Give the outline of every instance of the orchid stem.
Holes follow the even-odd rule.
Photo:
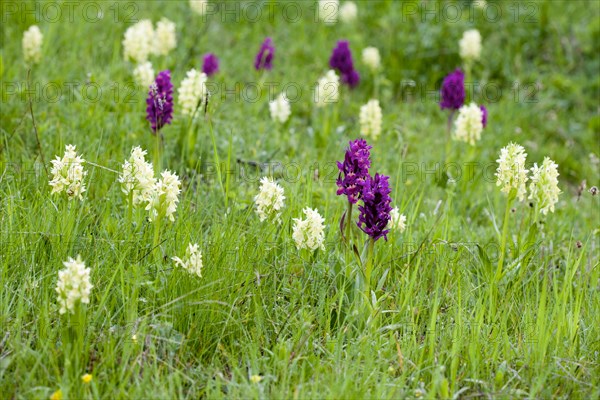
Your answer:
[[[496,282],[500,280],[502,274],[503,264],[504,262],[506,245],[508,233],[509,218],[513,196],[509,196],[506,205],[502,232],[500,252],[495,278]]]
[[[371,290],[371,277],[373,265],[374,251],[374,247],[375,241],[373,238],[369,238],[367,254],[367,261],[365,271],[365,292],[368,300]]]
[[[345,234],[348,245],[351,245],[351,238],[352,230],[351,232],[352,215],[353,205],[349,200],[348,203],[348,210],[346,216],[346,226],[345,228],[346,234]]]
[[[161,167],[160,146],[160,135],[158,129],[154,131],[156,139],[155,144],[155,167],[157,171],[161,171]]]

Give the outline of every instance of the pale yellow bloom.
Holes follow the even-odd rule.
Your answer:
[[[464,105],[459,109],[459,113],[455,123],[454,138],[456,140],[465,142],[471,145],[474,145],[480,140],[483,129],[483,121],[482,123],[483,113],[480,107],[474,103],[468,105]]]
[[[28,30],[24,32],[22,40],[22,45],[24,57],[26,64],[31,65],[39,63],[42,55],[41,51],[43,40],[43,36],[38,26],[32,24]]]
[[[124,59],[131,60],[137,63],[147,62],[148,56],[153,52],[154,30],[151,20],[144,19],[129,27],[126,31],[122,42]]]
[[[196,116],[196,110],[202,109],[206,100],[207,92],[206,84],[207,80],[207,75],[203,72],[194,69],[190,69],[186,74],[186,78],[182,81],[178,91],[178,100],[182,115],[192,116]]]
[[[166,18],[162,18],[156,25],[154,40],[152,50],[154,54],[163,56],[168,54],[172,50],[176,47],[176,27],[175,23],[171,21]]]
[[[339,0],[318,0],[318,6],[317,11],[319,19],[327,25],[332,25],[338,22],[339,7]]]
[[[121,185],[122,191],[128,199],[131,194],[132,206],[137,206],[143,203],[149,202],[153,198],[156,183],[156,179],[154,173],[153,165],[145,160],[146,151],[141,149],[141,147],[137,146],[132,148],[130,158],[123,163],[122,168],[122,172],[119,176],[118,181]]]
[[[148,61],[137,65],[133,72],[134,81],[139,85],[147,90],[154,81],[155,77],[155,73],[152,64]]]
[[[464,31],[463,37],[459,40],[459,52],[462,59],[466,61],[474,61],[479,59],[480,57],[482,45],[481,42],[481,36],[478,30],[474,29]]]
[[[352,1],[347,1],[343,3],[339,9],[339,16],[341,21],[345,23],[349,23],[354,21],[357,17],[358,12],[358,8],[356,4]]]
[[[154,221],[155,219],[164,216],[174,223],[174,214],[176,211],[179,200],[180,189],[181,183],[177,175],[167,170],[166,170],[161,173],[161,177],[156,183],[153,190],[152,195],[145,209],[150,212],[150,220]]]
[[[339,96],[339,91],[340,81],[339,77],[334,70],[329,70],[325,75],[318,80],[317,86],[315,90],[315,102],[317,107],[324,107],[329,104],[338,102]]]
[[[83,200],[82,194],[87,190],[83,181],[87,173],[83,167],[85,160],[76,153],[76,146],[67,144],[63,158],[57,156],[56,159],[51,161],[52,166],[51,170],[52,178],[49,182],[49,185],[52,186],[52,194],[64,192],[67,194],[69,200],[76,198]]]
[[[269,218],[279,222],[280,220],[281,211],[284,205],[285,196],[284,195],[284,189],[270,177],[263,177],[260,181],[261,185],[258,193],[254,199],[256,207],[256,212],[258,215],[261,222]]]
[[[190,0],[189,3],[192,10],[196,13],[201,16],[205,14],[207,12],[208,6],[208,1],[206,0]]]
[[[323,223],[324,219],[319,213],[317,209],[312,209],[307,207],[303,211],[307,219],[294,218],[293,232],[292,237],[296,244],[297,250],[306,249],[313,251],[319,248],[323,250],[325,249],[324,242],[325,236],[324,232],[325,226]]]
[[[391,218],[389,222],[389,226],[390,230],[397,230],[401,233],[404,232],[407,226],[406,225],[407,217],[404,215],[399,213],[399,209],[396,207],[391,210],[390,215]]]
[[[380,135],[382,128],[382,110],[377,99],[368,100],[368,103],[362,106],[360,110],[359,118],[361,133],[364,137],[369,137],[375,140]]]
[[[291,109],[290,104],[287,98],[283,92],[278,97],[269,103],[269,107],[272,120],[281,123],[285,123],[288,119],[291,114]]]
[[[379,51],[376,47],[365,47],[362,52],[362,59],[363,63],[369,67],[373,71],[377,71],[380,67],[381,61],[381,57]]]
[[[498,166],[496,174],[497,180],[497,186],[500,186],[502,192],[508,194],[515,193],[520,201],[524,200],[526,193],[526,183],[528,179],[527,172],[525,165],[527,155],[524,148],[517,144],[511,143],[502,149],[498,161]]]
[[[89,304],[89,297],[92,287],[90,280],[90,268],[86,268],[79,254],[76,259],[70,258],[62,264],[66,267],[59,272],[59,277],[55,291],[58,293],[58,302],[60,306],[60,314],[70,313],[74,313],[76,303],[80,302],[85,304]]]
[[[529,187],[530,194],[528,199],[533,200],[536,204],[540,212],[546,215],[549,211],[554,212],[555,205],[558,201],[558,197],[561,191],[558,187],[558,165],[548,157],[545,157],[543,163],[539,168],[536,163],[531,170],[531,179]]]
[[[186,250],[186,256],[182,259],[178,257],[172,257],[172,260],[179,266],[183,268],[191,274],[195,274],[199,277],[202,277],[201,271],[203,266],[202,257],[198,244],[189,243],[188,247]]]

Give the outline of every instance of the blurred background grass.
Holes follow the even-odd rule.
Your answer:
[[[487,16],[474,7],[457,20],[448,17],[454,6],[469,10],[470,2],[430,2],[360,1],[357,22],[327,26],[315,21],[314,2],[213,2],[216,11],[204,18],[191,13],[187,1],[96,2],[103,15],[95,22],[93,5],[81,16],[86,3],[78,3],[72,24],[64,13],[57,23],[10,6],[51,11],[48,1],[2,2],[1,51],[2,108],[0,115],[2,178],[2,326],[9,334],[0,347],[0,390],[10,398],[45,398],[64,382],[59,327],[53,292],[57,271],[65,257],[81,253],[93,270],[94,289],[87,336],[88,367],[95,375],[92,392],[74,392],[95,397],[385,397],[422,395],[440,398],[444,379],[451,377],[451,393],[469,395],[594,397],[598,395],[598,202],[585,193],[579,201],[577,191],[582,181],[598,186],[600,146],[599,90],[600,86],[600,3],[595,1],[487,1]],[[132,84],[132,65],[122,60],[123,32],[136,20],[147,18],[155,23],[164,16],[177,24],[178,47],[165,58],[152,58],[155,70],[171,69],[176,88],[189,68],[201,68],[201,55],[212,51],[221,59],[221,72],[211,80],[219,88],[209,108],[221,161],[231,157],[232,183],[226,208],[215,171],[207,168],[200,177],[180,162],[174,142],[187,122],[177,115],[172,125],[164,127],[166,166],[184,177],[184,188],[176,222],[164,231],[164,263],[148,261],[147,223],[141,222],[139,235],[128,237],[123,220],[123,199],[112,172],[90,167],[88,200],[65,217],[60,202],[50,197],[45,175],[31,170],[38,151],[28,111],[26,84],[27,71],[22,61],[21,36],[28,26],[37,22],[44,35],[43,60],[32,72],[33,106],[46,162],[73,142],[89,161],[117,170],[133,145],[154,148],[145,113],[145,90]],[[390,267],[380,330],[363,332],[345,323],[343,286],[337,273],[345,263],[336,228],[345,205],[334,195],[335,161],[341,159],[347,141],[358,137],[358,109],[373,96],[373,82],[359,56],[366,45],[380,48],[383,68],[379,98],[384,112],[384,130],[372,149],[375,170],[391,175],[394,204],[408,215],[410,230],[377,245],[381,270]],[[499,321],[485,321],[485,264],[473,244],[492,245],[498,240],[495,228],[505,201],[486,166],[494,165],[500,149],[511,140],[526,146],[529,164],[549,156],[559,164],[561,196],[556,213],[546,217],[538,256],[520,284],[506,290]],[[483,34],[483,54],[471,73],[480,87],[498,88],[502,95],[474,91],[474,98],[489,108],[488,126],[475,150],[454,143],[445,159],[447,113],[440,111],[435,97],[443,76],[461,65],[457,49],[463,31],[475,27]],[[343,89],[335,132],[323,150],[314,148],[314,132],[321,124],[311,105],[313,84],[328,68],[329,54],[339,39],[348,39],[363,82],[354,92]],[[282,228],[257,224],[251,208],[261,174],[245,167],[254,179],[243,178],[238,160],[284,164],[287,204]],[[297,255],[290,241],[291,222],[305,206],[317,207],[327,220],[327,250],[312,262]],[[259,81],[275,83],[275,96],[286,83],[301,86],[303,95],[292,105],[292,119],[284,128],[270,121],[266,90],[254,101],[247,101]],[[173,269],[168,257],[181,254],[189,240],[200,242],[205,256],[204,278],[198,282]],[[475,179],[450,189],[442,162],[479,162]],[[266,35],[274,38],[276,53],[273,71],[261,77],[252,67],[254,56]],[[582,265],[570,301],[561,305],[560,284],[579,256]],[[201,162],[215,163],[207,124],[199,123],[197,156]],[[517,205],[513,235],[517,244],[523,240],[528,206]],[[62,242],[61,220],[75,220],[77,236]],[[291,3],[300,7],[302,18],[286,22],[281,11]],[[543,287],[552,293],[544,315]],[[577,239],[586,244],[581,256],[573,250]],[[247,380],[256,373],[265,377],[259,386]],[[576,333],[564,339],[552,327]],[[440,327],[439,335],[429,335],[432,321]],[[62,91],[56,102],[50,100],[57,86]],[[95,86],[102,88],[97,101],[93,100]]]

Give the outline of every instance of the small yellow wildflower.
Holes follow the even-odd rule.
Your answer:
[[[58,389],[60,390],[55,391],[50,397],[50,400],[62,400],[62,390]]]
[[[92,374],[85,373],[81,378],[82,380],[85,384],[89,384],[92,380],[93,377]]]
[[[251,382],[255,384],[260,382],[263,378],[262,376],[258,375],[252,375],[250,379]]]

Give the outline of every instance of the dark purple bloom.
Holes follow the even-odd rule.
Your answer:
[[[391,201],[390,195],[391,191],[388,180],[388,176],[376,174],[375,177],[367,176],[363,185],[362,198],[364,205],[358,207],[360,212],[358,226],[361,230],[369,235],[375,241],[382,237],[387,241],[387,234],[390,229],[385,229],[391,217],[389,212],[393,209],[390,205]]]
[[[460,69],[457,69],[444,78],[441,90],[441,101],[440,103],[441,109],[451,109],[458,110],[464,103],[465,98],[464,75]]]
[[[267,37],[264,42],[263,42],[255,60],[254,66],[256,70],[264,69],[271,70],[272,68],[272,63],[274,56],[275,48],[272,39],[269,37]]]
[[[485,106],[483,105],[481,105],[480,108],[482,112],[482,123],[484,128],[486,127],[487,123],[488,112]]]
[[[337,162],[338,168],[340,172],[336,182],[338,187],[337,195],[345,194],[348,198],[349,202],[353,204],[361,197],[362,187],[365,180],[369,175],[370,161],[370,150],[371,148],[364,139],[359,139],[349,142],[349,146],[346,151],[344,162]]]
[[[207,76],[211,76],[217,72],[219,71],[219,59],[212,53],[208,53],[204,55],[203,60],[203,65],[202,70]]]
[[[347,74],[343,74],[341,78],[342,82],[347,84],[350,86],[349,87],[353,88],[357,86],[360,80],[360,76],[358,72],[356,70],[352,70],[351,72]]]
[[[349,46],[349,42],[345,40],[338,41],[336,47],[334,48],[331,56],[329,62],[330,67],[336,70],[340,73],[342,82],[353,88],[357,86],[360,80],[360,75],[354,68],[352,54]]]
[[[351,52],[348,41],[344,40],[337,42],[337,46],[334,48],[331,56],[329,62],[330,67],[339,71],[342,75],[346,75],[351,73],[354,69],[353,61]]]
[[[147,105],[147,119],[151,124],[153,132],[156,132],[162,128],[165,124],[170,124],[173,113],[173,86],[171,82],[170,71],[166,70],[159,73],[154,83],[150,86],[150,90],[146,101]]]

